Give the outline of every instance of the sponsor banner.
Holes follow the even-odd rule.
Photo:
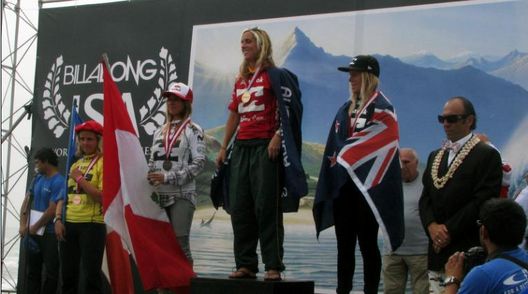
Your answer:
[[[179,81],[187,82],[187,61],[182,51],[182,24],[168,22],[179,9],[178,5],[169,1],[142,1],[131,3],[121,3],[70,8],[43,9],[40,14],[38,56],[35,89],[32,149],[36,150],[44,146],[53,148],[61,159],[61,170],[67,154],[67,138],[72,103],[79,105],[79,114],[83,120],[93,119],[103,124],[103,71],[99,62],[102,54],[107,53],[110,60],[111,74],[123,93],[123,99],[132,121],[134,128],[140,137],[142,146],[150,146],[152,133],[165,121],[165,106],[160,94],[173,82]],[[162,15],[151,15],[153,5]]]

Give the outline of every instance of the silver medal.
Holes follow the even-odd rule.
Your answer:
[[[170,160],[166,160],[164,161],[162,166],[164,170],[169,171],[172,167],[172,162]]]

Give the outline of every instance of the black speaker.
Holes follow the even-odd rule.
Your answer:
[[[265,281],[262,279],[222,279],[214,278],[199,277],[191,279],[191,293],[194,294],[249,294],[314,294],[314,281],[296,281],[292,280],[272,281]]]

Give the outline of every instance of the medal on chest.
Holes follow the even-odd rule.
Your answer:
[[[170,160],[166,160],[164,161],[162,166],[165,171],[169,171],[172,167],[172,162]]]
[[[81,200],[82,200],[80,195],[75,195],[73,198],[72,203],[75,205],[79,205],[81,204]]]
[[[241,101],[244,103],[246,103],[250,101],[251,97],[250,90],[252,85],[255,81],[260,72],[260,67],[259,67],[254,74],[247,87],[241,96]]]
[[[172,136],[171,135],[171,131],[172,127],[168,130],[166,136],[165,134],[164,143],[164,147],[166,159],[164,161],[162,165],[162,168],[166,171],[172,170],[171,169],[173,165],[171,160],[170,159],[170,155],[174,144],[185,128],[190,121],[190,117],[184,121],[178,129],[174,132]]]
[[[241,97],[241,101],[244,103],[246,103],[250,101],[251,95],[248,90],[246,90]]]

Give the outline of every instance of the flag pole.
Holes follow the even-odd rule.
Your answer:
[[[131,294],[136,292],[130,258],[130,254],[127,248],[123,244],[122,236],[118,234],[106,220],[106,210],[104,200],[106,196],[103,187],[103,212],[105,219],[105,224],[107,228],[106,243],[107,262],[108,270],[108,275],[113,293],[126,293]],[[110,65],[107,53],[102,53],[100,62],[102,63],[103,77],[105,70],[110,74]],[[103,102],[104,100],[103,109],[107,108],[106,85],[108,83],[113,83],[111,75],[109,80],[103,78]],[[106,174],[106,166],[108,163],[106,160],[103,164],[103,175]],[[103,136],[105,136],[106,128],[106,124],[104,124]],[[108,184],[109,183],[103,180],[104,184]]]
[[[108,57],[107,53],[103,53],[101,57],[103,66],[106,66],[107,70],[111,71],[110,70],[110,66]]]
[[[62,217],[64,221],[66,218],[66,212],[68,189],[68,179],[76,147],[75,136],[75,127],[78,122],[82,122],[79,117],[75,98],[72,103],[70,122],[69,138],[68,145],[68,154],[66,160],[65,174],[66,182],[65,180],[64,199],[62,209]]]

